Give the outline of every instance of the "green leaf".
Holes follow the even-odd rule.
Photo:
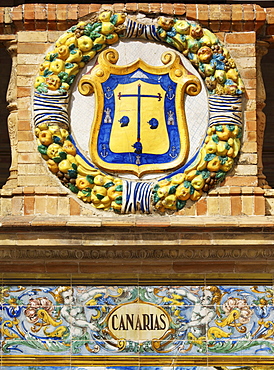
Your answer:
[[[237,137],[238,138],[240,139],[242,136],[242,130],[240,129],[238,134]]]
[[[208,179],[206,178],[210,177],[210,171],[209,171],[205,169],[206,170],[201,171],[201,176],[202,174],[203,179]]]
[[[91,188],[88,187],[82,190],[83,195],[84,194],[88,196],[90,196],[91,192]]]
[[[54,135],[53,138],[54,143],[59,144],[61,143],[61,138],[57,136]]]
[[[74,45],[74,47],[70,52],[70,54],[75,55],[77,52],[77,50],[75,50],[75,45],[73,44],[68,48],[71,48],[72,45]]]
[[[62,160],[59,156],[57,157],[52,158],[55,163],[60,163]]]
[[[52,53],[54,54],[50,54],[50,60],[49,58],[50,62],[51,62],[55,60],[58,56],[58,53]]]
[[[58,76],[62,82],[66,82],[66,80],[68,77],[68,73],[63,71],[59,73]]]
[[[81,61],[85,63],[89,62],[90,58],[90,56],[89,55],[85,55],[85,57],[84,55]]]
[[[76,172],[77,170],[77,165],[74,163],[72,163],[72,167]]]
[[[48,150],[47,146],[43,145],[39,145],[38,147],[38,151],[43,155],[47,155],[47,148]]]
[[[216,143],[220,142],[219,141],[219,138],[217,134],[213,134],[212,136],[212,140]]]
[[[66,81],[70,86],[72,84],[76,76],[74,75],[69,76],[66,80]]]
[[[225,177],[226,176],[226,172],[220,170],[220,172],[219,170],[216,174],[216,177],[215,178],[222,181]]]
[[[175,186],[171,186],[169,190],[169,194],[175,194],[176,190],[176,188],[179,186],[177,185]]]
[[[77,177],[77,171],[73,170],[69,169],[71,170],[68,170],[68,175],[71,177],[69,178],[76,179]]]
[[[186,201],[183,201],[178,199],[176,202],[176,209],[179,210],[183,209],[186,204]]]
[[[224,165],[226,162],[228,158],[227,156],[219,156],[219,158],[221,165]]]
[[[48,91],[47,85],[44,83],[42,83],[37,87],[37,91],[40,93],[47,93]]]
[[[116,14],[112,15],[112,16],[110,20],[111,23],[115,25],[116,25],[118,17],[118,16],[119,15]]]
[[[187,181],[184,181],[184,186],[185,188],[189,188],[191,186],[191,182]]]
[[[101,200],[105,197],[104,196],[100,194],[96,194],[96,197],[100,200]]]
[[[86,178],[90,184],[94,184],[94,176],[90,175],[87,175]]]
[[[69,189],[74,193],[78,193],[79,189],[74,185],[73,184],[69,184]]]
[[[74,67],[74,64],[72,63],[65,63],[65,67],[66,69],[70,69]]]
[[[154,192],[158,192],[157,191],[160,187],[159,183],[158,185],[157,183],[154,187]]]
[[[59,155],[62,160],[67,159],[67,153],[63,151],[62,151],[58,153],[60,154]]]
[[[104,46],[101,44],[95,44],[94,46],[93,44],[92,50],[98,51],[99,50]]]
[[[119,192],[123,191],[123,185],[118,185],[117,187],[116,185],[115,191],[118,191]]]
[[[210,161],[216,157],[216,154],[212,153],[211,154],[209,153],[205,155],[207,156],[204,157],[204,161]]]
[[[160,198],[156,192],[153,194],[153,201],[155,205],[160,199]]]
[[[108,182],[105,184],[104,185],[105,188],[109,188],[115,184],[111,181],[109,182]]]
[[[115,200],[115,203],[119,205],[123,204],[122,203],[122,196],[118,196]]]
[[[216,125],[215,127],[216,131],[221,132],[223,131],[223,126],[221,125]]]
[[[232,132],[233,130],[234,132],[235,126],[231,124],[227,124],[226,126],[228,129],[228,130]]]
[[[194,194],[195,190],[193,186],[191,186],[190,189],[190,193],[191,195]]]
[[[229,150],[231,147],[226,141],[225,148],[227,150]]]
[[[43,73],[44,78],[45,77],[49,77],[47,76],[53,75],[53,72],[51,71],[47,68],[46,68]]]

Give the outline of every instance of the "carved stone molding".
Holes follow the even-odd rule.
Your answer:
[[[256,61],[257,79],[256,84],[257,82],[256,93],[256,104],[257,132],[258,170],[258,186],[265,188],[270,188],[267,182],[266,177],[263,173],[263,166],[262,155],[264,135],[265,128],[266,122],[266,117],[263,111],[262,111],[265,106],[266,93],[263,79],[262,75],[261,64],[261,60],[264,55],[266,55],[268,51],[269,43],[262,41],[257,41],[256,48]]]
[[[129,249],[114,248],[110,249],[106,248],[83,248],[79,249],[63,247],[63,248],[0,248],[0,259],[2,262],[6,261],[25,260],[35,261],[42,260],[47,261],[54,260],[71,261],[75,260],[80,261],[108,261],[123,260],[127,261],[132,260],[148,260],[161,261],[165,260],[180,261],[216,261],[229,260],[258,261],[267,259],[274,260],[274,249],[270,249],[266,247],[250,248],[249,246],[243,247],[206,247],[202,248],[196,247],[170,248],[164,248],[150,249],[146,248],[138,249],[133,248]]]
[[[17,147],[18,143],[17,133],[18,131],[18,118],[17,95],[17,41],[13,40],[5,43],[7,50],[11,56],[12,60],[12,65],[11,74],[6,97],[7,99],[8,105],[7,107],[10,113],[7,121],[10,140],[11,150],[11,158],[12,160],[10,168],[10,175],[7,182],[4,186],[4,188],[15,188],[17,185],[18,161]]]

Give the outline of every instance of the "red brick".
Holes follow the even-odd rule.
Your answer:
[[[136,3],[127,3],[126,6],[126,12],[137,12],[138,10],[138,4]],[[170,5],[172,4],[161,4],[164,5],[168,5],[169,9],[170,7]]]
[[[254,68],[246,68],[241,70],[241,77],[245,79],[254,78],[256,78],[256,69]]]
[[[232,9],[231,5],[227,4],[220,4],[220,18],[221,22],[226,21],[227,21],[231,22],[232,16]]]
[[[29,31],[33,31],[36,30],[35,23],[33,22],[28,22],[26,21],[24,22],[25,30]]]
[[[48,22],[47,26],[49,31],[56,31],[57,29],[57,23],[52,21],[50,22]]]
[[[220,21],[222,17],[221,16],[220,9],[220,5],[218,4],[210,4],[209,7],[209,18],[211,22],[211,20],[216,21],[216,20]]]
[[[246,137],[248,141],[256,141],[257,139],[257,132],[255,131],[249,131],[246,133]]]
[[[68,27],[67,22],[57,22],[57,30],[60,31],[64,31],[68,29]]]
[[[67,19],[72,20],[77,20],[78,18],[78,4],[68,4],[67,13],[68,11]]]
[[[246,121],[251,120],[256,120],[256,111],[254,110],[252,111],[246,111],[245,113],[245,117]]]
[[[256,98],[256,90],[254,89],[246,89],[246,95],[249,100],[255,100]]]
[[[48,21],[55,21],[56,19],[56,4],[48,4]]]
[[[266,13],[264,9],[260,6],[256,4],[253,6],[255,6],[255,10],[256,20],[258,22],[264,22],[266,19]]]
[[[48,25],[47,21],[36,21],[35,24],[35,30],[38,31],[43,31],[47,30],[47,23]]]
[[[24,131],[31,130],[30,121],[26,120],[19,120],[18,123],[18,131]]]
[[[138,8],[140,13],[141,12],[148,13],[149,11],[149,7],[148,3],[138,3]]]
[[[67,20],[68,16],[67,8],[67,4],[57,4],[57,10],[56,8],[57,14],[57,20],[60,21]]]
[[[256,195],[255,194],[254,205],[254,214],[257,215],[265,215],[265,200],[264,196]]]
[[[269,35],[273,35],[274,33],[274,25],[270,25],[272,26],[267,26],[266,34]]]
[[[18,131],[18,140],[21,141],[32,141],[34,140],[33,133],[30,131]]]
[[[14,8],[12,8],[11,15],[12,20],[15,21],[21,21],[23,18],[23,10],[22,5],[20,5]]]
[[[101,8],[101,4],[90,4],[89,7],[89,13],[94,13],[99,12]]]
[[[4,7],[0,7],[0,23],[3,23],[4,21],[4,12],[5,8]]]
[[[202,23],[203,26],[207,27],[209,23],[208,21],[209,19],[209,6],[206,4],[200,4],[198,5],[197,6],[197,14],[198,12],[197,20]]]
[[[87,4],[79,4],[79,17],[82,17],[88,14],[89,14],[89,5]]]
[[[35,18],[35,8],[34,4],[24,4],[24,20],[26,21],[30,20],[34,20]]]
[[[18,87],[17,90],[17,96],[18,98],[22,97],[26,97],[31,96],[31,88],[27,87]]]
[[[266,22],[269,24],[274,24],[274,9],[272,8],[266,8]]]
[[[249,44],[254,44],[256,40],[256,33],[254,32],[238,32],[240,33],[233,32],[235,33],[230,33],[226,35],[226,42],[232,44],[246,44],[251,43]]]
[[[221,31],[226,32],[230,32],[231,30],[231,22],[227,21],[221,21],[220,30]]]
[[[252,4],[243,4],[243,19],[246,21],[254,21],[255,17],[255,12],[254,5]]]
[[[35,200],[34,196],[25,196],[24,199],[24,215],[33,215],[34,213],[34,206]]]
[[[220,31],[221,22],[217,20],[213,20],[209,22],[209,26],[212,32],[216,33]]]
[[[199,216],[206,215],[207,213],[207,202],[206,198],[203,198],[199,200],[196,204],[197,216]]]
[[[197,7],[196,4],[187,4],[186,7],[186,15],[187,19],[194,20],[198,19],[197,18],[197,10],[196,12]],[[177,13],[175,7],[176,4],[174,4],[175,16]]]
[[[182,3],[177,3],[173,4],[174,15],[176,16],[177,15],[185,15],[187,11],[186,9],[186,5]],[[195,12],[195,20],[196,18],[196,10]],[[189,15],[186,16],[189,18]],[[189,10],[190,12],[190,7]],[[194,6],[195,8],[195,5]]]
[[[123,12],[125,8],[125,4],[121,3],[115,3],[114,1],[113,8],[115,12]]]
[[[255,121],[247,121],[246,120],[245,125],[246,130],[255,131],[257,127],[257,122]]]
[[[256,176],[237,176],[233,175],[235,176],[227,176],[224,181],[224,185],[227,186],[257,186],[258,182],[258,180]]]
[[[150,3],[150,13],[157,14],[159,14],[161,10],[161,4],[159,3]]]
[[[35,4],[35,20],[46,20],[47,18],[47,5],[45,4]]]
[[[242,209],[241,196],[237,195],[232,195],[231,198],[231,214],[232,216],[236,216],[241,215],[242,211]]]
[[[25,29],[25,27],[23,21],[14,21],[14,23],[13,21],[16,32],[20,31],[24,31]]]
[[[48,48],[48,45],[44,43],[38,43],[32,44],[34,43],[18,43],[18,53],[21,54],[44,54]]]
[[[80,206],[78,202],[72,198],[70,198],[70,215],[80,215],[81,210]]]

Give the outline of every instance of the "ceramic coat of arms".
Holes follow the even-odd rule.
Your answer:
[[[109,11],[104,11],[92,22],[81,22],[70,29],[58,39],[53,50],[48,53],[40,67],[40,72],[35,81],[34,114],[38,149],[46,161],[51,172],[80,199],[98,209],[114,211],[120,213],[180,211],[187,202],[196,201],[220,181],[232,167],[240,148],[241,128],[241,97],[244,92],[244,87],[235,64],[228,51],[214,34],[198,25],[184,20],[172,20],[161,17],[150,24],[141,24],[128,18],[123,14],[113,14]]]

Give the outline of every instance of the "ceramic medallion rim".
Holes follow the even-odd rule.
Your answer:
[[[40,75],[35,79],[34,108],[34,122],[38,139],[38,150],[46,161],[51,172],[59,177],[61,182],[83,201],[102,211],[109,210],[118,213],[172,213],[181,211],[188,202],[194,202],[198,200],[223,179],[233,166],[240,149],[242,120],[241,96],[244,92],[244,87],[236,66],[228,51],[213,33],[194,22],[183,20],[174,20],[171,26],[166,27],[162,16],[158,21],[158,27],[152,20],[150,24],[141,24],[121,14],[112,14],[112,34],[103,33],[104,22],[99,19],[104,12],[98,16],[97,22],[80,22],[60,36],[53,51],[46,54],[44,63],[40,66]],[[166,44],[176,49],[194,65],[207,85],[210,113],[207,133],[199,149],[191,161],[179,168],[155,181],[127,181],[104,172],[90,164],[77,149],[74,141],[70,135],[68,102],[72,91],[71,86],[75,77],[84,66],[107,46],[111,46],[112,41],[107,41],[117,37],[124,22],[123,37],[128,41],[134,38],[148,40],[154,43]],[[80,47],[75,46],[81,36],[76,40],[76,33],[92,29],[96,24],[100,29],[100,37],[93,39],[93,47],[91,51],[81,53]],[[46,142],[41,140],[51,128],[51,141]],[[66,60],[61,54],[62,47],[70,50]],[[211,87],[207,73],[215,73],[209,77],[214,80],[215,88]],[[105,44],[99,48],[95,41],[104,38]],[[59,146],[53,153],[47,148],[51,145]],[[182,25],[188,28],[186,32],[179,29]],[[84,60],[83,54],[93,55]],[[69,44],[69,40],[74,37],[74,44]],[[208,52],[209,56],[203,57],[203,52]],[[196,50],[192,43],[199,45]],[[53,126],[58,127],[55,132]]]

